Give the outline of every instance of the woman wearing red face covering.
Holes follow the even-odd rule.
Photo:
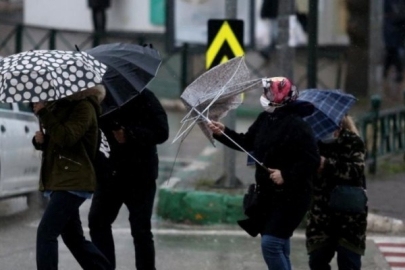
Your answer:
[[[212,122],[209,126],[214,134],[214,138],[229,147],[239,151],[239,148],[222,134],[222,131],[246,150],[252,152],[257,160],[262,161],[266,169],[256,163],[255,179],[260,188],[259,202],[263,210],[263,218],[257,220],[258,230],[262,237],[261,242],[263,256],[268,268],[272,270],[276,269],[291,270],[290,257],[290,238],[306,213],[310,203],[311,189],[311,182],[320,164],[320,158],[311,128],[302,119],[299,104],[296,100],[298,93],[295,86],[285,77],[263,78],[264,93],[260,96],[260,103],[264,110],[250,127],[246,133],[237,133],[218,122]]]

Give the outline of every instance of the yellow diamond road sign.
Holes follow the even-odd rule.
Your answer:
[[[232,58],[244,55],[243,40],[243,20],[208,20],[208,48],[206,54],[206,68],[209,69],[217,65],[227,61]]]

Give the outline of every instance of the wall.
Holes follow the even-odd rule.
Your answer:
[[[87,0],[24,0],[24,23],[43,27],[63,29],[88,31],[92,30],[92,25],[91,12],[87,5]],[[115,30],[137,32],[164,32],[164,27],[151,24],[151,1],[154,5],[160,1],[148,0],[111,0],[112,4],[110,8],[107,12],[107,30]]]

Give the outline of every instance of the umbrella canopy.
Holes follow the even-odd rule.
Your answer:
[[[310,115],[304,118],[305,121],[310,124],[314,132],[315,138],[318,140],[339,128],[340,123],[344,116],[349,110],[357,99],[352,94],[346,94],[339,90],[326,90],[310,89],[301,91],[297,100],[305,101],[311,103],[315,108],[314,112]]]
[[[173,141],[174,142],[180,138],[184,138],[195,124],[196,122],[213,145],[214,143],[211,130],[207,126],[207,119],[216,121],[225,116],[229,110],[237,108],[242,102],[241,94],[246,91],[261,88],[261,79],[252,79],[243,57],[234,58],[205,72],[187,87],[181,95],[181,99],[185,105],[189,112],[182,120],[183,125]]]
[[[120,107],[140,93],[156,75],[161,63],[161,58],[159,52],[149,46],[143,46],[126,43],[114,43],[101,45],[85,51],[107,66],[107,70],[103,77],[103,83],[107,89],[106,97],[102,103],[104,116]]]
[[[3,58],[0,62],[0,102],[5,102],[9,103],[18,102],[33,102],[57,100],[101,83],[102,77],[106,70],[106,66],[84,52],[79,52],[52,50],[34,50],[16,54]]]

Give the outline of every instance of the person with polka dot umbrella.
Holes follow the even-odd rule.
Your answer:
[[[51,101],[60,99],[89,88],[101,83],[104,74],[107,68],[104,64],[85,52],[64,51],[56,50],[31,50],[8,56],[2,59],[0,63],[0,102],[14,103],[15,102],[32,102]]]

